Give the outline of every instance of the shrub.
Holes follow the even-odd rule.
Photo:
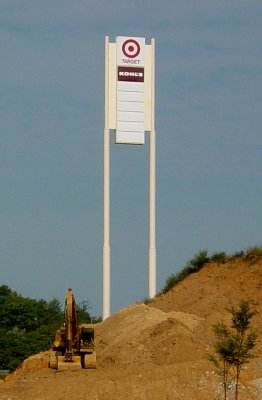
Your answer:
[[[210,261],[217,262],[225,262],[228,258],[227,254],[224,252],[216,252],[210,257]]]
[[[167,278],[164,286],[160,293],[161,294],[167,293],[170,290],[175,286],[181,281],[185,279],[187,276],[193,272],[190,266],[185,266],[181,271],[174,275],[175,274],[172,274],[169,276]]]
[[[160,293],[161,294],[166,293],[174,287],[177,283],[177,277],[176,279],[177,273],[176,275],[172,274],[166,278],[165,284]]]
[[[240,258],[244,257],[245,253],[244,251],[236,251],[236,252],[231,255],[230,254],[230,259],[233,259]]]
[[[262,246],[254,245],[256,246],[252,246],[250,247],[246,250],[246,254],[247,256],[256,257],[262,257]]]
[[[192,272],[196,272],[200,270],[204,264],[205,264],[209,261],[208,252],[207,250],[201,250],[195,255],[193,259],[190,260],[188,265],[192,270]]]

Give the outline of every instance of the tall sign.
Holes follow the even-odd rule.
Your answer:
[[[149,131],[150,135],[149,186],[149,276],[149,298],[155,297],[156,291],[156,257],[155,234],[155,124],[154,117],[155,113],[154,54],[154,38],[148,46],[143,38],[117,36],[116,42],[110,43],[108,37],[105,38],[105,116],[104,139],[104,232],[103,255],[103,320],[110,315],[110,183],[110,157],[109,153],[110,145],[110,129],[115,131],[115,142],[119,144],[145,144],[145,131]]]

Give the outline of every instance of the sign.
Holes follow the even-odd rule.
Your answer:
[[[127,65],[140,66],[144,66],[144,60],[145,38],[135,38],[119,37],[119,35],[116,39],[117,49],[117,65]]]
[[[105,98],[107,121],[108,128],[115,130],[115,142],[119,144],[145,144],[145,131],[151,131],[152,127],[153,92],[154,84],[153,80],[154,60],[154,48],[152,44],[146,45],[145,38],[137,37],[133,37],[117,36],[115,43],[108,42],[105,49],[106,53],[106,94]]]
[[[117,37],[116,41],[117,51],[117,101],[116,134],[116,143],[140,144],[144,144],[144,65],[144,60],[145,38],[139,38]]]
[[[132,67],[122,66],[118,66],[118,81],[137,82],[144,82],[144,68],[138,67]]]

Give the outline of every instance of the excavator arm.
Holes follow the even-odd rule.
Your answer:
[[[72,362],[75,351],[79,349],[77,347],[78,341],[78,311],[76,303],[74,297],[72,289],[68,289],[67,292],[65,306],[65,316],[66,324],[65,322],[66,332],[66,341],[65,358],[67,362]]]

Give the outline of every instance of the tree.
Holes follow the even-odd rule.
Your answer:
[[[229,387],[229,383],[231,366],[231,353],[232,355],[231,343],[229,339],[230,335],[229,329],[224,323],[220,323],[213,326],[213,330],[215,334],[216,338],[216,343],[215,341],[214,347],[216,355],[212,355],[208,358],[212,361],[216,367],[218,374],[222,376],[222,383],[224,395],[224,400],[228,399],[227,398],[227,392]]]
[[[252,306],[251,300],[242,300],[237,308],[232,307],[226,310],[230,312],[232,319],[232,323],[231,327],[227,327],[224,323],[219,323],[213,326],[213,331],[215,335],[216,339],[214,346],[215,354],[210,356],[210,361],[212,361],[216,367],[219,374],[222,375],[222,381],[224,392],[224,400],[226,400],[229,384],[230,374],[232,370],[235,381],[235,400],[239,399],[238,398],[240,374],[244,364],[248,364],[251,359],[255,357],[252,351],[255,346],[257,337],[255,331],[250,328],[251,320],[256,313]]]
[[[233,307],[229,310],[232,316],[232,328],[235,333],[233,336],[233,343],[232,341],[234,351],[231,363],[234,366],[236,375],[235,378],[235,399],[238,400],[238,392],[240,373],[242,368],[244,364],[248,363],[254,356],[251,351],[255,346],[257,337],[256,333],[252,330],[250,330],[250,325],[252,317],[256,314],[255,310],[251,308],[251,300],[241,300],[238,310]]]
[[[94,323],[92,324],[98,323],[102,321],[101,317],[99,317],[91,316],[89,311],[90,307],[89,302],[87,301],[83,301],[79,303],[78,304],[78,317],[79,323]]]
[[[42,300],[34,300],[29,298],[25,298],[10,289],[3,284],[0,288],[0,340],[1,344],[0,351],[0,369],[6,369],[13,370],[27,357],[40,351],[49,349],[51,345],[54,333],[63,322],[64,317],[58,300],[54,299],[49,302]]]

